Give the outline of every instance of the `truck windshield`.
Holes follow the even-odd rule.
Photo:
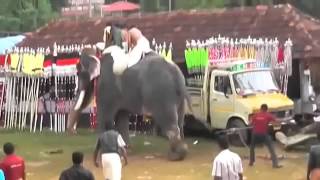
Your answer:
[[[273,91],[278,92],[279,90],[277,83],[271,71],[263,70],[265,71],[256,71],[244,72],[236,74],[233,75],[235,85],[235,89],[237,93],[241,95],[250,94],[260,93],[273,92]]]

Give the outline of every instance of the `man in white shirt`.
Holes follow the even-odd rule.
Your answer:
[[[94,153],[94,163],[96,167],[99,167],[98,160],[98,155],[100,151],[101,157],[101,162],[104,176],[106,180],[121,180],[121,172],[122,170],[121,155],[124,159],[124,165],[127,165],[127,153],[125,147],[126,145],[123,139],[119,133],[113,129],[109,127],[107,127],[105,132],[101,134],[97,142],[97,144]]]
[[[220,147],[222,151],[218,154],[214,160],[213,165],[212,174],[213,180],[242,180],[243,178],[243,170],[242,163],[241,159],[237,153],[232,152],[228,149],[229,147],[228,141],[226,137],[227,136],[219,136],[217,140]]]

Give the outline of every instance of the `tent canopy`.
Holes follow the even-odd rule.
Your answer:
[[[110,3],[112,4],[104,5],[102,6],[102,10],[108,12],[115,12],[132,11],[139,10],[140,8],[141,7],[137,4],[129,2],[123,1],[117,1],[119,2]]]
[[[26,36],[20,35],[16,36],[12,36],[1,38],[0,39],[0,55],[2,52],[3,54],[5,50],[10,49],[14,47],[19,43],[22,42],[25,37]]]

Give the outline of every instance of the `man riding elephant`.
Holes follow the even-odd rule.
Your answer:
[[[99,63],[92,50],[84,49],[81,54],[80,62],[78,66],[79,85],[76,105],[70,116],[68,123],[68,128],[72,129],[73,125],[78,119],[80,112],[87,106],[91,99],[93,92],[93,81],[97,78],[97,123],[98,129],[102,132],[105,127],[115,127],[121,134],[126,142],[129,143],[129,114],[151,114],[156,125],[160,127],[164,135],[168,138],[170,146],[168,156],[169,160],[180,160],[184,159],[187,153],[187,146],[184,142],[183,130],[186,99],[190,109],[190,101],[186,89],[184,76],[179,68],[174,64],[169,63],[156,53],[146,51],[145,40],[141,40],[142,36],[137,30],[127,31],[114,26],[106,26],[104,35],[105,45],[101,59]],[[133,46],[132,51],[137,46],[137,52],[141,52],[140,59],[135,63],[131,63],[130,54],[126,54],[122,48],[124,47],[123,39],[127,39],[132,38],[128,45]]]
[[[128,65],[129,67],[136,63],[146,54],[151,52],[153,50],[150,48],[150,44],[146,37],[143,36],[142,32],[138,29],[134,27],[128,30],[129,37],[129,48],[132,48],[128,55],[130,60]]]

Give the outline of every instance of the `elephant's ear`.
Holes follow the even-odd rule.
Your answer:
[[[90,75],[90,81],[91,81],[96,78],[100,75],[100,70],[101,66],[100,61],[96,56],[92,55],[88,56],[90,57],[91,61],[89,64],[88,71]]]
[[[81,72],[81,71],[88,72],[90,76],[90,81],[99,76],[100,74],[100,60],[92,53],[87,53],[89,54],[83,53],[81,56],[80,60],[80,64],[78,66],[78,71]]]
[[[111,55],[113,59],[113,72],[115,75],[119,75],[123,74],[124,71],[128,68],[129,58],[125,53],[123,49],[122,49],[118,46],[114,45],[109,47],[104,50],[103,54],[111,54]]]

